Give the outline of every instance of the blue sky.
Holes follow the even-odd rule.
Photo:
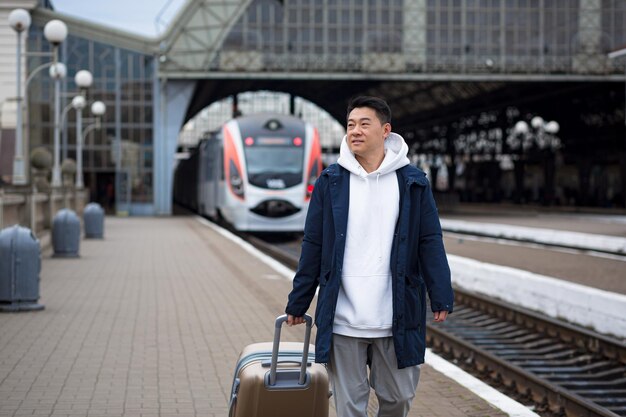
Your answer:
[[[136,34],[151,37],[157,37],[157,26],[154,20],[160,15],[159,31],[163,32],[165,28],[163,22],[169,22],[186,0],[112,0],[100,1],[78,0],[51,0],[56,11],[81,18]]]

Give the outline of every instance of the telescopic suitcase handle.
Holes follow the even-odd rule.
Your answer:
[[[280,315],[275,322],[275,329],[272,353],[270,368],[269,385],[272,386],[276,384],[276,373],[278,361],[278,355],[280,339],[282,324],[287,321],[288,315]],[[306,373],[308,358],[309,343],[310,339],[312,324],[313,321],[310,315],[305,314],[304,318],[306,325],[303,350],[299,380],[299,385],[305,385]]]

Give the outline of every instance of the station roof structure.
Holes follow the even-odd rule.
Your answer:
[[[623,63],[608,58],[606,53],[625,41],[623,31],[625,10],[586,0],[576,9],[556,5],[543,8],[499,5],[463,10],[427,2],[389,1],[385,9],[377,2],[337,1],[333,6],[282,0],[188,0],[180,9],[166,30],[157,38],[146,38],[63,15],[73,34],[110,43],[155,57],[159,61],[158,76],[162,79],[183,79],[198,82],[184,120],[188,120],[211,103],[240,92],[266,90],[290,93],[314,102],[343,123],[346,104],[350,97],[359,94],[381,95],[388,100],[394,115],[394,129],[416,139],[427,134],[430,129],[457,123],[460,118],[517,106],[521,112],[545,111],[548,117],[586,112],[615,113],[623,98],[603,100],[620,89],[616,87],[624,81]],[[42,22],[59,15],[54,11],[41,8],[35,11],[34,18]],[[581,132],[580,120],[572,120],[572,132]],[[603,108],[590,108],[590,102]],[[508,123],[500,117],[499,124]]]

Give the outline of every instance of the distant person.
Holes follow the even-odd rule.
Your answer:
[[[370,385],[375,390],[379,403],[379,416],[398,417],[407,415],[414,397],[420,374],[419,364],[424,362],[425,345],[426,295],[428,290],[435,322],[443,322],[453,307],[453,293],[437,210],[428,181],[422,171],[410,165],[407,156],[408,146],[400,135],[391,132],[391,110],[381,98],[362,96],[351,100],[347,110],[347,134],[342,140],[339,160],[324,170],[315,185],[307,216],[300,260],[286,308],[289,324],[301,324],[318,287],[319,292],[315,318],[317,328],[316,362],[328,364],[338,417],[366,417]],[[367,365],[371,369],[368,381]]]

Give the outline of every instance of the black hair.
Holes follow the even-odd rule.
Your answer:
[[[357,108],[366,107],[374,110],[378,118],[382,124],[389,123],[391,122],[391,110],[389,106],[386,101],[380,98],[371,96],[358,96],[351,99],[348,105],[347,110],[347,119],[353,109]]]

